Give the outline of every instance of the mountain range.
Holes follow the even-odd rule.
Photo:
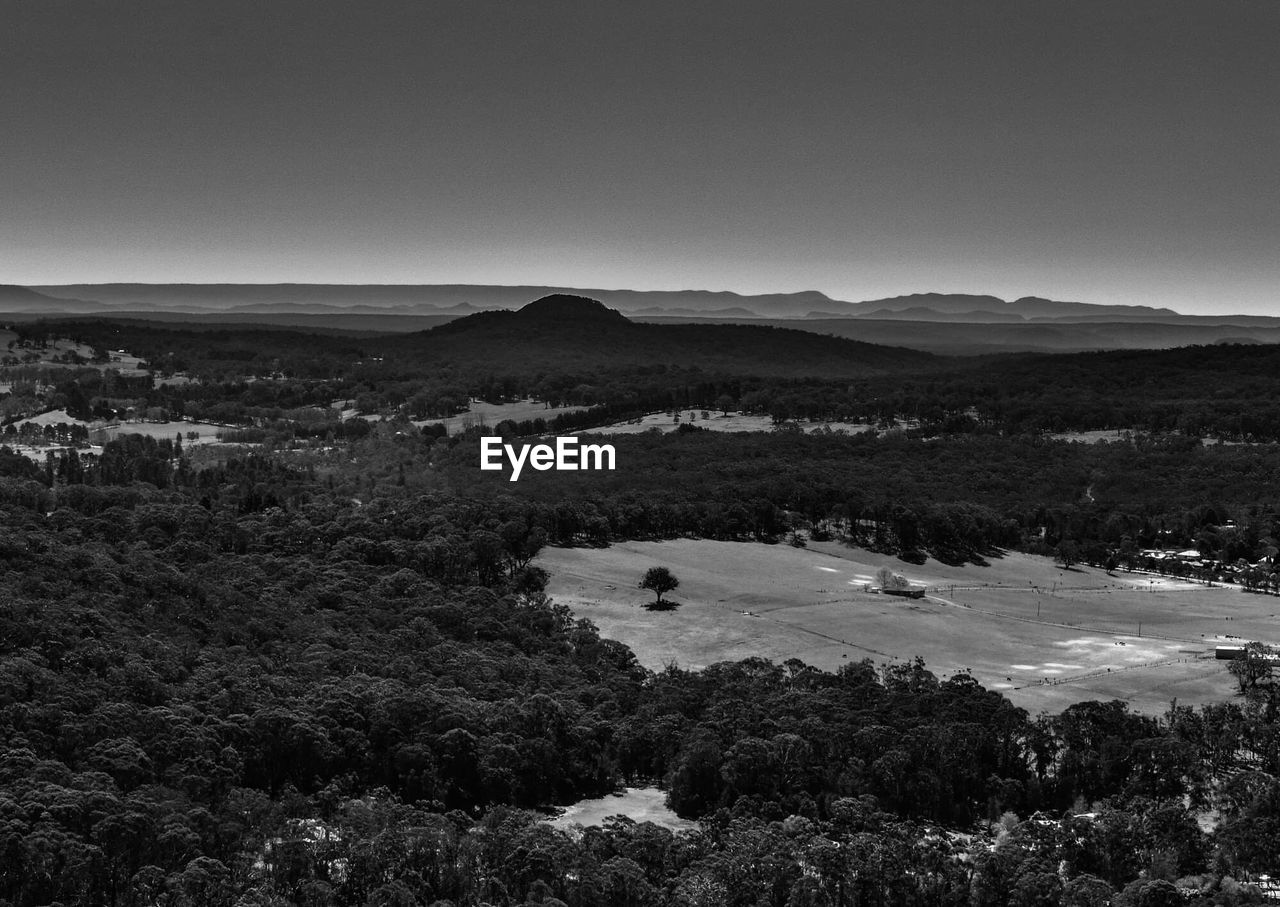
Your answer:
[[[815,332],[948,353],[967,353],[1018,350],[1068,351],[1116,348],[1151,348],[1225,342],[1280,343],[1280,316],[1191,316],[1166,308],[1129,305],[1102,305],[1029,296],[1008,301],[992,295],[923,293],[855,302],[836,300],[818,291],[752,295],[706,290],[655,291],[483,285],[183,284],[113,283],[0,287],[0,316],[12,321],[85,315],[190,323],[269,325],[367,332],[420,331],[476,312],[514,310],[540,297],[562,294],[590,297],[634,320],[664,322],[771,323]]]
[[[847,317],[898,318],[909,312],[911,320],[1008,321],[1080,317],[1115,320],[1178,317],[1173,310],[1136,306],[1097,305],[1029,297],[1008,301],[989,295],[924,293],[858,302],[838,301],[818,291],[752,295],[706,290],[656,291],[536,286],[264,284],[75,284],[6,288],[10,293],[0,294],[0,306],[4,311],[86,313],[116,310],[288,314],[341,314],[461,315],[480,310],[515,309],[536,298],[559,293],[590,297],[629,315],[704,317],[754,317],[758,318]]]

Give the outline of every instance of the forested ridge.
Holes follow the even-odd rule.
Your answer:
[[[280,430],[317,419],[296,411],[304,407],[328,407],[335,399],[350,398],[363,413],[422,419],[448,416],[465,409],[471,397],[497,402],[531,396],[554,405],[598,407],[593,415],[527,426],[527,432],[588,428],[657,409],[734,409],[787,421],[838,420],[889,424],[908,419],[935,433],[986,431],[1004,434],[1114,430],[1257,442],[1280,441],[1280,346],[1220,344],[1176,349],[951,358],[797,331],[745,325],[659,325],[519,317],[521,313],[486,312],[418,334],[351,337],[293,331],[231,328],[210,330],[115,323],[108,320],[35,323],[14,326],[25,343],[66,334],[105,350],[127,345],[158,374],[184,372],[201,381],[161,387],[149,378],[105,380],[100,370],[84,369],[69,382],[64,372],[60,398],[131,398],[168,414],[260,425],[274,421]]]

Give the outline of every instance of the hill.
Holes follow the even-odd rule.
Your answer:
[[[486,312],[464,317],[429,331],[384,339],[384,355],[398,359],[415,359],[438,366],[451,365],[464,372],[525,373],[534,370],[569,372],[607,372],[622,368],[693,367],[707,373],[782,377],[817,376],[835,378],[897,373],[932,368],[936,357],[908,349],[887,347],[790,328],[744,324],[645,324],[633,322],[594,299],[553,293],[514,312]]]
[[[521,324],[558,324],[564,322],[579,323],[618,324],[626,322],[626,318],[615,309],[611,309],[596,300],[581,296],[565,294],[552,294],[533,301],[516,312],[515,317]]]
[[[351,374],[354,369],[413,379],[447,372],[470,385],[487,384],[496,376],[524,380],[543,374],[569,386],[597,384],[604,376],[685,374],[681,386],[698,376],[839,379],[935,370],[945,361],[927,353],[860,342],[787,327],[707,323],[645,324],[634,322],[595,299],[552,293],[513,311],[484,311],[411,333],[352,332],[353,319],[340,322],[343,329],[326,325],[323,315],[306,328],[250,326],[247,313],[221,313],[231,324],[153,322],[110,315],[49,318],[19,328],[30,335],[72,336],[100,349],[125,348],[159,367],[225,376],[282,373],[316,378]]]

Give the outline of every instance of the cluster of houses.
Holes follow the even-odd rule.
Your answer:
[[[1139,552],[1139,557],[1144,561],[1154,561],[1165,566],[1174,564],[1192,567],[1212,567],[1217,563],[1210,559],[1204,558],[1198,549],[1191,548],[1182,550],[1172,549],[1144,549]]]
[[[1264,557],[1254,564],[1242,558],[1232,563],[1222,562],[1204,556],[1199,549],[1144,549],[1139,552],[1134,566],[1157,573],[1183,577],[1191,577],[1212,582],[1239,582],[1251,586],[1260,574],[1269,574],[1274,570],[1277,558],[1273,557]]]

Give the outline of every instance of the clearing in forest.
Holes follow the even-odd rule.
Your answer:
[[[752,432],[771,432],[777,427],[769,415],[746,414],[739,412],[726,414],[722,412],[707,410],[707,418],[702,417],[703,410],[694,410],[652,413],[639,418],[585,430],[580,433],[605,434],[637,434],[655,430],[664,433],[674,432],[684,424],[707,430],[733,433]],[[856,434],[872,430],[877,427],[869,423],[858,422],[824,421],[820,422],[797,422],[789,423],[806,434],[828,430]]]
[[[443,424],[448,434],[457,434],[471,427],[484,426],[491,428],[506,420],[518,422],[540,419],[550,420],[561,414],[578,412],[585,408],[581,406],[549,406],[542,401],[526,400],[497,404],[474,400],[470,404],[467,412],[440,419],[415,420],[413,424],[418,427],[434,424]]]
[[[882,664],[921,657],[940,679],[964,671],[1031,711],[1057,711],[1076,701],[1120,698],[1144,713],[1161,713],[1173,698],[1191,705],[1232,698],[1236,686],[1223,661],[1215,661],[1212,649],[1228,636],[1274,642],[1280,600],[1225,587],[1084,567],[1063,570],[1047,558],[1012,553],[985,566],[951,567],[932,560],[921,566],[833,543],[811,544],[809,548],[702,540],[621,543],[605,549],[547,549],[538,562],[552,574],[548,593],[600,627],[601,634],[629,645],[643,665],[656,670],[671,662],[695,670],[720,661],[762,656],[780,663],[792,657],[828,670],[865,657]],[[636,586],[646,570],[655,564],[669,567],[680,580],[675,611],[649,611],[643,606],[654,597]],[[929,589],[927,597],[916,601],[867,591],[882,565]]]

